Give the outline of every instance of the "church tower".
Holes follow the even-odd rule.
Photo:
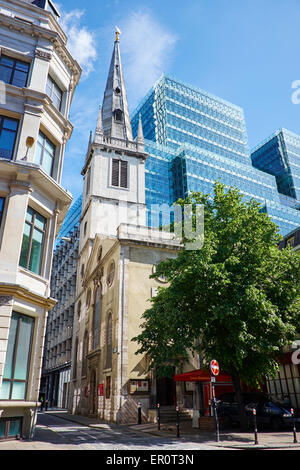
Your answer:
[[[154,402],[156,393],[156,381],[149,376],[147,359],[141,354],[137,354],[138,346],[132,339],[139,331],[142,313],[149,307],[149,300],[156,292],[162,281],[151,278],[156,266],[161,260],[176,256],[180,248],[180,242],[173,240],[174,234],[148,228],[146,224],[145,183],[145,162],[147,155],[144,149],[144,139],[141,118],[139,118],[137,137],[133,140],[120,54],[119,37],[117,32],[102,105],[99,110],[95,133],[91,134],[83,170],[84,184],[80,232],[75,312],[73,330],[71,382],[70,396],[72,401],[72,412],[121,423],[132,423],[136,421],[138,403],[142,404],[144,420],[148,419],[150,403]]]
[[[119,224],[124,223],[145,226],[146,219],[145,190],[145,161],[147,156],[144,150],[144,140],[141,121],[137,138],[133,140],[120,52],[119,35],[117,31],[102,105],[99,109],[98,117],[94,136],[90,135],[87,153],[82,173],[84,181],[80,242],[80,251],[90,240],[90,248],[96,234],[105,237],[116,237]]]

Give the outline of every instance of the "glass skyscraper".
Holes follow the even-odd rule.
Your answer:
[[[244,113],[241,108],[201,90],[163,75],[146,96],[132,115],[132,124],[133,136],[137,135],[139,116],[141,116],[145,140],[145,149],[149,156],[146,162],[146,201],[149,215],[151,204],[171,204],[179,198],[184,198],[192,191],[200,191],[212,194],[215,181],[219,180],[227,186],[236,186],[247,199],[253,198],[262,204],[262,208],[279,227],[281,234],[285,235],[300,225],[300,168],[297,164],[297,157],[300,163],[300,137],[283,130],[273,136],[278,140],[264,152],[259,153],[259,148],[251,155],[249,148]],[[279,145],[284,148],[280,154]]]

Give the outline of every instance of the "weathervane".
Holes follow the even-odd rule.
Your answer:
[[[115,31],[116,39],[115,39],[118,43],[119,41],[119,36],[121,33],[120,29],[116,26],[116,33]]]

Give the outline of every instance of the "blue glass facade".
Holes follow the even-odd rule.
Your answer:
[[[149,215],[151,204],[171,204],[181,197],[186,197],[190,191],[199,191],[212,194],[214,182],[219,179],[227,186],[236,186],[247,199],[255,198],[278,226],[283,236],[300,226],[299,202],[300,198],[300,137],[284,131],[284,152],[281,160],[277,155],[282,155],[279,149],[280,141],[276,133],[268,148],[269,156],[263,164],[260,156],[254,157],[250,154],[243,110],[241,108],[193,87],[179,82],[169,77],[162,76],[134,112],[132,118],[133,136],[137,134],[139,114],[141,115],[145,139],[145,149],[149,156],[146,162],[146,202]]]
[[[63,223],[58,234],[56,241],[55,248],[62,243],[61,237],[70,237],[75,230],[79,227],[82,207],[82,195],[80,195],[76,201],[72,204],[67,213]]]
[[[279,193],[300,201],[300,137],[297,135],[285,129],[280,129],[268,139],[254,149],[251,154],[252,162],[255,167],[270,174],[275,176]]]

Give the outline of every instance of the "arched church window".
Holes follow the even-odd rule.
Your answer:
[[[118,109],[114,111],[115,121],[120,122],[124,121],[123,120],[123,111],[119,109]]]
[[[113,329],[112,320],[112,316],[111,312],[108,316],[106,330],[106,360],[105,367],[106,369],[111,368],[112,368],[112,337]]]
[[[82,376],[86,376],[87,372],[87,363],[88,345],[88,331],[85,331],[83,342],[82,359]]]
[[[100,333],[101,311],[101,287],[100,285],[96,287],[95,294],[94,308],[93,317],[92,333],[93,339],[93,349],[95,349],[99,347],[100,341]]]
[[[112,261],[109,266],[107,277],[107,283],[110,288],[112,286],[115,274],[115,263],[116,262]]]

